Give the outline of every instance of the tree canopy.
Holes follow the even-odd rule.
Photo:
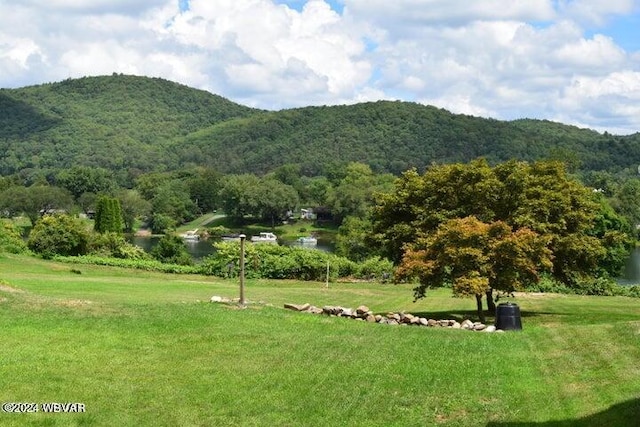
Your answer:
[[[374,237],[385,254],[399,263],[399,277],[415,276],[430,283],[421,283],[416,290],[416,297],[422,297],[429,284],[440,285],[450,282],[459,293],[479,292],[490,288],[509,291],[536,280],[538,269],[533,269],[534,263],[544,270],[550,260],[549,271],[555,278],[568,285],[574,285],[581,277],[599,274],[604,269],[611,274],[617,274],[621,267],[619,251],[628,248],[623,224],[597,194],[570,176],[561,162],[545,161],[531,163],[512,161],[491,167],[485,160],[480,159],[467,164],[434,165],[421,176],[414,170],[408,171],[398,179],[392,192],[380,195],[372,213]],[[501,267],[499,259],[506,261]]]

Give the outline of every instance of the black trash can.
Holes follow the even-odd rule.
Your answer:
[[[521,330],[522,328],[519,305],[509,302],[506,303],[501,303],[497,306],[496,311],[496,329],[507,330]]]

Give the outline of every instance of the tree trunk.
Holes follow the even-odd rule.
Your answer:
[[[493,291],[490,287],[490,289],[486,291],[487,304],[487,308],[489,312],[495,314],[496,308],[496,306],[493,297]]]
[[[480,322],[485,323],[485,317],[483,309],[482,300],[483,295],[481,294],[475,294],[477,306],[478,315]]]

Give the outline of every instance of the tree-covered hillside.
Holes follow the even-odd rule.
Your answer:
[[[405,102],[381,102],[329,107],[310,107],[272,112],[266,112],[239,105],[215,95],[157,78],[115,75],[100,77],[90,77],[18,89],[0,89],[0,175],[19,174],[25,182],[74,165],[105,168],[114,171],[122,185],[141,173],[153,171],[170,171],[198,165],[210,167],[222,173],[265,173],[285,164],[300,164],[305,175],[328,174],[335,166],[354,161],[369,164],[375,172],[399,173],[411,167],[423,168],[432,163],[465,162],[483,155],[492,163],[511,159],[534,160],[549,158],[564,160],[579,169],[616,171],[640,165],[640,134],[620,137],[546,121],[524,120],[509,122],[452,114],[442,109]]]
[[[176,138],[224,120],[254,114],[257,110],[238,105],[218,96],[161,79],[119,75],[66,80],[62,82],[9,90],[0,89],[0,174],[7,175],[26,170],[54,170],[75,165],[99,167],[121,171],[149,171],[180,167],[180,161],[166,150],[167,145]]]
[[[485,157],[492,163],[508,160],[512,158],[531,161],[547,158],[563,160],[587,170],[619,170],[640,163],[640,133],[630,137],[617,137],[548,121],[524,120],[509,122],[452,114],[445,110],[413,103],[380,101],[349,106],[309,107],[261,114],[217,124],[188,136],[175,147],[179,158],[201,159],[223,172],[266,172],[281,164],[299,163],[308,174],[322,174],[328,165],[353,161],[369,164],[376,172],[391,172],[397,174],[411,167],[423,168],[432,163],[466,162],[478,157]]]

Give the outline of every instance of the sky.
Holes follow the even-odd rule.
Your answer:
[[[0,0],[0,88],[16,88],[80,77],[120,73],[163,78],[214,93],[244,105],[271,110],[317,105],[337,105],[382,100],[401,100],[439,107],[457,113],[506,120],[526,118],[551,120],[619,135],[640,132],[640,0],[13,0]]]

